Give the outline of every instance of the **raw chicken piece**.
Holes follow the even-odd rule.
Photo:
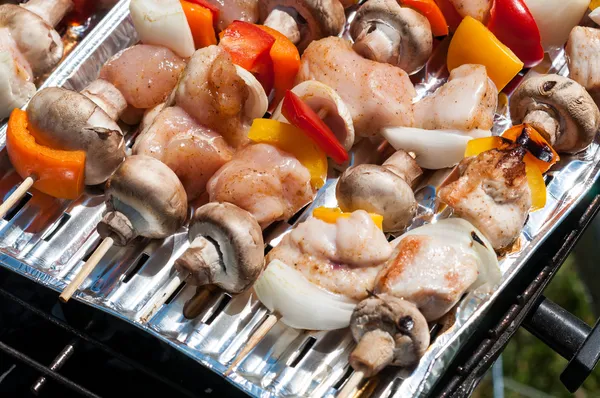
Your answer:
[[[297,83],[309,80],[317,80],[335,89],[347,105],[352,116],[356,133],[362,136],[376,136],[382,128],[393,126],[412,126],[414,122],[412,100],[416,94],[415,90],[406,73],[401,69],[388,64],[380,63],[365,59],[356,53],[348,41],[337,37],[329,37],[311,43],[303,54],[301,65],[297,78]]]
[[[233,154],[232,150],[221,136],[209,129],[199,125],[184,111],[178,107],[170,107],[164,109],[154,120],[153,124],[137,139],[133,150],[135,154],[141,154],[151,156],[160,160],[172,169],[184,186],[189,202],[199,197],[205,192],[207,182],[217,170],[230,160]]]
[[[143,109],[154,107],[165,100],[173,90],[185,66],[185,61],[170,50],[164,47],[140,44],[128,48],[118,53],[104,65],[100,72],[100,78],[108,81],[118,88],[125,98],[128,104],[136,108]]]
[[[30,65],[18,49],[8,29],[4,28],[0,30],[0,120],[9,116],[12,109],[21,107],[36,93],[36,88],[32,81],[33,77],[32,71]]]
[[[600,29],[577,26],[571,31],[566,48],[570,77],[584,87],[590,94],[596,103],[600,105]]]
[[[493,82],[488,78],[485,66],[466,64],[452,70],[448,82],[441,87],[434,93],[422,99],[414,105],[415,119],[415,125],[420,128],[427,129],[451,129],[467,131],[475,129],[488,130],[492,128],[494,115],[497,105],[498,92]]]
[[[464,159],[459,166],[461,177],[457,180],[440,189],[439,196],[442,201],[454,209],[454,213],[470,222],[482,232],[491,243],[495,250],[500,250],[512,244],[519,235],[525,223],[532,203],[531,194],[527,181],[525,164],[523,160],[526,151],[522,146],[513,149],[503,150],[492,150],[484,152],[475,157]]]
[[[490,0],[450,0],[450,2],[455,8],[459,14],[463,17],[470,16],[480,21],[481,22],[486,23],[492,5]]]
[[[196,51],[190,60],[175,91],[175,102],[199,123],[223,135],[230,145],[238,147],[249,142],[247,135],[251,120],[244,116],[245,104],[249,97],[249,90],[244,81],[238,74],[229,54],[221,48],[216,46],[211,46]]]
[[[311,177],[309,172],[295,157],[268,144],[254,144],[246,147],[234,154],[232,160],[223,166],[210,180],[207,185],[207,189],[211,202],[229,202],[253,214],[263,229],[275,221],[288,219],[313,199],[315,193],[310,183]]]
[[[483,285],[493,286],[501,278],[496,257],[485,238],[480,236],[474,227],[463,219],[449,219],[417,228],[401,236],[393,253],[378,276],[375,285],[375,294],[389,294],[415,304],[427,321],[439,319],[455,305],[464,293]]]
[[[205,0],[209,3],[218,7],[220,11],[219,13],[218,30],[223,30],[233,22],[233,21],[238,20],[254,23],[258,21],[259,16],[258,5],[258,0]]]
[[[301,272],[309,281],[335,294],[340,294],[352,299],[359,300],[366,298],[373,287],[376,276],[393,251],[382,231],[374,224],[370,216],[364,210],[357,210],[347,219],[339,218],[335,224],[327,223],[318,219],[311,218],[295,227],[267,256],[267,263],[275,259],[279,260]]]

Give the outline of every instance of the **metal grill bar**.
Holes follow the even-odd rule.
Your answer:
[[[78,338],[86,342],[91,344],[111,356],[132,367],[165,384],[184,395],[193,398],[194,396],[189,391],[163,377],[157,373],[136,361],[129,358],[114,350],[105,344],[99,341],[71,326],[59,319],[42,311],[0,287],[0,295],[15,302],[29,311],[55,325],[72,334]]]
[[[56,381],[83,396],[91,398],[101,398],[97,395],[49,368],[39,363],[28,356],[16,350],[4,343],[0,341],[0,350],[21,362],[35,369],[46,376],[51,378]]]

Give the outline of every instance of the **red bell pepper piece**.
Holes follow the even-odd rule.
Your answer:
[[[261,84],[268,96],[273,88],[274,80],[274,66],[270,55],[270,51],[275,42],[275,38],[254,25],[243,21],[233,21],[221,34],[220,46],[224,49],[231,55],[233,63],[240,66],[253,74]]]
[[[435,2],[438,6],[444,16],[447,23],[450,31],[454,32],[460,24],[462,20],[462,16],[458,13],[453,4],[448,1],[450,0],[435,0]]]
[[[213,25],[215,26],[218,24],[219,20],[220,9],[216,6],[212,4],[205,0],[185,0],[191,2],[208,9],[211,13],[212,15]]]
[[[282,113],[290,123],[304,132],[330,157],[340,165],[350,158],[347,152],[330,129],[312,109],[290,90],[288,90],[285,95],[282,107]]]
[[[541,62],[544,56],[544,51],[541,44],[541,36],[535,20],[525,4],[523,0],[494,0],[490,13],[490,17],[487,26],[490,31],[503,43],[511,49],[524,64],[524,66],[529,68],[534,66]]]

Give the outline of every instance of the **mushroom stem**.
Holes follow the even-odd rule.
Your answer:
[[[552,145],[554,145],[559,134],[560,124],[556,117],[544,110],[535,110],[530,112],[524,117],[523,122],[529,124],[537,131]]]
[[[118,246],[125,246],[130,242],[137,237],[137,233],[128,217],[119,211],[108,211],[97,225],[97,230],[101,237],[106,238],[111,237]]]
[[[326,108],[322,108],[317,112],[316,112],[319,117],[319,118],[323,120],[327,118],[328,114],[329,114],[327,109]]]
[[[375,29],[362,37],[358,37],[353,46],[354,50],[363,57],[374,61],[386,63],[391,61],[394,49],[393,43],[389,36],[380,29]]]
[[[398,150],[385,161],[382,166],[395,174],[404,180],[409,186],[414,187],[414,184],[423,173],[422,170],[415,161],[415,157],[408,153],[402,150]]]
[[[73,7],[73,3],[72,0],[31,0],[21,6],[34,13],[47,22],[50,26],[55,27]]]
[[[198,236],[191,242],[190,246],[176,261],[176,267],[179,269],[192,270],[196,270],[193,275],[195,285],[201,286],[213,283],[215,273],[224,268],[222,257],[218,244],[214,243],[203,236]]]
[[[294,9],[285,7],[277,7],[273,9],[264,22],[264,25],[274,29],[285,35],[286,37],[296,45],[300,42],[301,36],[296,18],[298,13]]]
[[[394,356],[395,343],[393,337],[388,333],[379,329],[374,329],[364,334],[353,351],[350,355],[349,362],[354,369],[363,373],[366,377],[370,377],[376,374],[388,365],[392,363]]]

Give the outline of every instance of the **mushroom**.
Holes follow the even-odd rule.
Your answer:
[[[103,79],[97,79],[88,85],[81,93],[87,97],[107,113],[107,115],[116,121],[124,112],[128,105],[122,93],[111,83]]]
[[[388,63],[400,67],[409,74],[413,74],[422,69],[432,53],[433,42],[431,28],[428,19],[416,11],[409,8],[402,8],[396,0],[370,0],[360,7],[350,27],[350,33],[354,41],[354,50],[364,57],[374,61]]]
[[[106,196],[107,210],[102,220],[97,227],[98,232],[102,238],[111,237],[117,245],[125,246],[138,235],[153,239],[164,238],[176,232],[183,224],[187,215],[187,196],[181,183],[173,171],[163,163],[152,157],[141,155],[135,155],[127,158],[109,179],[106,185]]]
[[[113,173],[122,162],[125,156],[125,148],[122,131],[112,118],[90,99],[83,95],[67,89],[53,87],[41,90],[32,98],[27,108],[28,121],[31,132],[40,143],[56,149],[67,150],[84,150],[86,154],[85,185],[94,185],[102,183]]]
[[[388,232],[396,232],[401,231],[409,225],[415,215],[417,204],[411,186],[422,172],[414,160],[406,152],[399,150],[386,161],[382,166],[370,164],[363,164],[349,168],[341,175],[337,184],[336,195],[339,207],[344,211],[351,212],[359,209],[378,214],[383,215],[383,231]]]
[[[331,36],[336,36],[341,33],[346,20],[343,5],[337,0],[265,0],[259,2],[260,21],[265,25],[277,30],[290,39],[298,48],[301,53],[312,41]]]
[[[180,258],[176,260],[175,265],[180,272],[186,272],[190,274],[191,280],[195,285],[215,285],[232,294],[239,294],[253,284],[259,276],[264,266],[264,245],[261,228],[255,218],[248,212],[230,203],[209,203],[197,209],[191,222],[188,235],[190,246]]]
[[[353,337],[358,344],[350,355],[349,362],[355,370],[363,373],[365,377],[371,377],[389,365],[401,366],[405,367],[415,365],[424,354],[430,343],[430,336],[427,322],[415,305],[402,299],[386,294],[382,294],[362,300],[356,307],[352,315],[350,327]]]
[[[63,55],[63,43],[58,33],[53,28],[71,8],[73,4],[71,0],[32,0],[22,6],[7,4],[0,6],[0,28],[7,28],[22,54],[29,63],[35,77],[49,72],[59,62]]]
[[[600,111],[584,87],[569,78],[553,74],[531,77],[521,84],[511,97],[510,108],[513,124],[527,123],[531,125],[559,152],[576,153],[585,149],[591,144],[600,125]]]
[[[313,80],[308,80],[297,85],[291,90],[299,97],[312,109],[316,112],[326,125],[330,128],[344,148],[347,150],[351,149],[355,140],[355,132],[351,114],[347,106],[335,90],[323,83]],[[274,112],[272,118],[284,122],[288,122],[281,112],[283,102],[281,102]]]

